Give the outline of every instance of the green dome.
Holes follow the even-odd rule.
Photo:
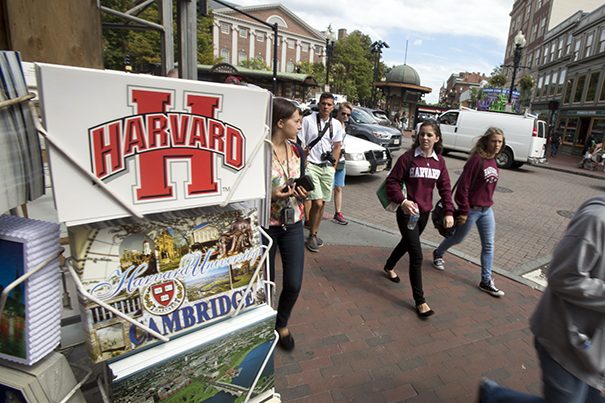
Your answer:
[[[387,74],[386,78],[386,82],[398,83],[415,85],[420,86],[420,78],[418,74],[415,69],[408,65],[399,65],[394,68]]]

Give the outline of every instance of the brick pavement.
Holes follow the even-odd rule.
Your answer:
[[[277,348],[275,355],[276,391],[281,394],[282,402],[471,402],[476,401],[479,381],[485,376],[513,389],[540,394],[540,371],[527,321],[540,297],[540,292],[496,274],[496,283],[507,294],[499,300],[478,290],[479,268],[473,264],[454,256],[447,259],[446,270],[441,273],[430,266],[430,251],[426,250],[423,268],[424,288],[427,301],[437,314],[427,319],[419,319],[415,313],[407,274],[407,254],[396,268],[403,281],[397,285],[387,280],[381,269],[392,248],[327,245],[317,254],[307,253],[302,291],[288,325],[296,341],[296,348],[290,353]],[[279,268],[277,283],[282,282]]]

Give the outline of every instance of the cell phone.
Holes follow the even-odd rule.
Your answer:
[[[282,193],[288,193],[293,185],[295,184],[295,180],[292,178],[290,178],[286,186],[282,191]]]
[[[312,181],[308,175],[306,175],[296,179],[295,182],[296,186],[300,186],[306,190],[308,192],[309,192],[315,189],[315,187]]]

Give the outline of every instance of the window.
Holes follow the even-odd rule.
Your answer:
[[[511,27],[510,32],[513,33],[515,32],[515,19],[513,18],[511,22]]]
[[[549,53],[548,55],[549,49],[548,45],[545,45],[544,47],[543,60],[542,64],[546,64],[548,61]]]
[[[570,54],[572,41],[572,37],[571,33],[568,37],[566,46],[565,55],[566,55]]]
[[[542,0],[538,0],[537,2],[537,6],[536,10],[539,10],[537,9],[541,8],[542,4]]]
[[[260,53],[255,57],[259,60],[264,61],[264,58],[262,54]]]
[[[317,55],[321,55],[322,53],[322,51],[323,47],[321,46],[316,46],[315,48],[315,52]]]
[[[562,103],[566,104],[569,104],[570,102],[571,94],[574,82],[574,79],[571,78],[567,80],[567,82],[565,91],[564,102]]]
[[[559,42],[557,54],[557,58],[560,58],[562,55],[563,46],[564,38],[561,38]]]
[[[601,102],[605,101],[605,82],[603,86],[602,84],[600,96],[599,98],[599,102]]]
[[[540,49],[538,49],[535,53],[535,65],[538,66],[539,66],[540,58]]]
[[[562,70],[560,74],[559,81],[557,91],[557,95],[561,94],[563,89],[563,84],[564,86],[565,80],[566,70]]]
[[[542,94],[542,96],[546,96],[548,94],[548,90],[550,82],[550,75],[548,75],[547,77],[546,75],[544,82],[544,86]]]
[[[542,76],[540,77],[539,77],[536,94],[536,97],[540,97],[541,92],[543,84],[544,77]]]
[[[294,70],[294,63],[292,61],[288,61],[287,64],[286,72],[288,73],[292,73]]]
[[[605,51],[605,27],[601,32],[599,42],[599,53],[601,53]]]
[[[575,44],[574,51],[574,53],[572,61],[577,61],[579,58],[580,47],[581,43],[581,39],[578,39]]]
[[[531,9],[531,5],[530,3],[527,7],[527,11],[526,12],[524,21],[528,21],[530,15]]]
[[[239,64],[243,61],[247,60],[248,58],[247,53],[244,51],[240,51],[238,55],[238,64]]]
[[[533,53],[531,53],[528,55],[527,64],[530,69],[532,67],[532,63]]]
[[[302,51],[304,52],[308,52],[309,48],[309,45],[305,43],[303,43],[302,46]]]
[[[239,36],[243,38],[247,38],[248,36],[248,32],[247,28],[241,27],[239,29]]]
[[[295,41],[291,39],[288,39],[288,48],[290,49],[294,49],[295,45]]]
[[[591,34],[587,36],[585,48],[584,57],[585,58],[591,55],[591,51],[593,39],[594,34],[591,33]]]
[[[265,34],[262,32],[257,32],[256,37],[258,42],[264,42]]]
[[[511,52],[511,45],[509,45],[508,47],[507,45],[506,55],[509,56],[510,56]]]
[[[229,34],[230,32],[230,27],[229,25],[225,23],[221,23],[221,33],[225,34]]]
[[[520,26],[521,15],[518,15],[517,18],[517,24],[516,22],[517,27],[521,27]]]
[[[550,53],[550,57],[549,61],[553,61],[553,60],[555,57],[556,46],[556,42],[554,40],[553,43],[551,45]]]
[[[595,72],[590,75],[590,77],[589,84],[586,95],[585,102],[594,102],[598,84],[599,80],[599,76],[600,74],[599,72]]]
[[[223,48],[221,51],[220,56],[221,54],[221,58],[223,58],[223,61],[229,63],[230,61],[230,53],[228,49],[227,48]]]
[[[605,119],[599,119],[595,118],[593,122],[592,130],[592,134],[595,135],[596,139],[595,142],[597,143],[602,142],[604,137],[603,136],[605,132]]]
[[[585,79],[586,81],[586,76],[580,76],[578,78],[576,87],[573,100],[574,103],[578,103],[581,102],[581,97],[584,89]]]
[[[575,139],[576,134],[578,125],[578,118],[568,118],[567,128],[566,129],[565,133],[564,142],[571,143],[573,143]]]
[[[540,26],[540,30],[539,34],[540,36],[544,34],[544,32],[546,21],[546,17],[544,17],[541,21]]]
[[[537,24],[533,26],[532,34],[531,37],[531,41],[534,41],[536,37],[537,31],[537,26],[538,28]]]
[[[557,83],[558,73],[556,72],[554,72],[552,76],[552,83],[550,88],[549,95],[554,95],[557,87]]]

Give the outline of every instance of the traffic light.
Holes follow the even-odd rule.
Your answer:
[[[207,11],[208,7],[207,0],[197,0],[197,11],[198,15],[203,17],[207,16]]]
[[[124,60],[125,70],[127,71],[131,71],[132,69],[130,62],[130,55],[126,54],[125,56],[124,54]]]

